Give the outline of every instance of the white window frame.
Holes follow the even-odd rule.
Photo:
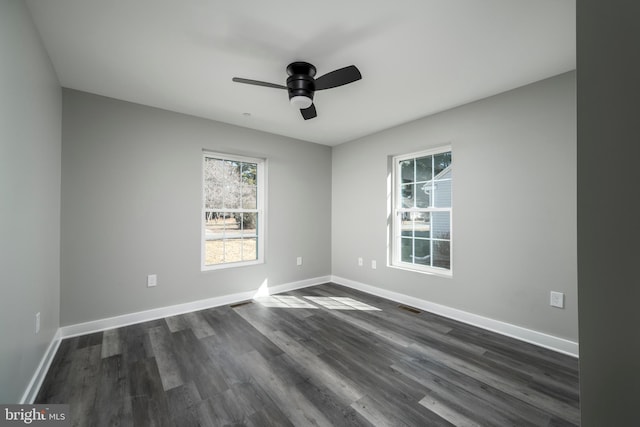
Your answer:
[[[392,157],[391,170],[392,183],[391,196],[391,212],[392,222],[390,237],[391,243],[390,247],[391,253],[389,258],[391,267],[423,273],[437,275],[447,277],[452,277],[453,273],[453,194],[451,207],[445,208],[430,207],[426,208],[402,208],[402,195],[400,189],[402,183],[401,170],[399,166],[401,161],[428,156],[434,156],[441,153],[452,152],[451,144],[421,151]],[[450,231],[449,240],[450,259],[449,269],[424,265],[402,261],[401,256],[402,214],[406,212],[414,212],[418,213],[427,212],[449,212],[449,227]],[[431,237],[431,245],[436,240]],[[453,168],[453,160],[451,164]]]
[[[201,213],[200,217],[201,225],[201,271],[206,271],[240,267],[265,263],[265,234],[266,214],[265,210],[266,202],[266,159],[249,157],[209,151],[203,150],[201,171],[202,175],[201,180]],[[257,192],[257,202],[256,209],[222,209],[224,212],[235,213],[249,213],[253,212],[257,213],[256,235],[257,241],[256,249],[258,257],[254,260],[244,261],[228,262],[206,266],[206,227],[205,214],[209,211],[220,211],[221,209],[207,209],[206,205],[205,188],[205,162],[207,158],[210,158],[256,164]]]

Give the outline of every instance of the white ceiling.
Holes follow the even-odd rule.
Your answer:
[[[575,0],[322,0],[66,0],[26,0],[62,86],[314,142],[334,145],[567,71],[575,69]],[[302,59],[315,65],[319,75],[352,64],[359,68],[364,79],[349,85],[315,93],[318,117],[307,122],[289,104],[286,91],[231,82],[233,76],[285,84],[287,63]]]

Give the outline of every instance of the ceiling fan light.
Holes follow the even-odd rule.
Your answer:
[[[309,108],[312,104],[312,99],[308,97],[304,96],[294,96],[289,99],[291,100],[290,101],[291,105],[297,109],[304,109]]]

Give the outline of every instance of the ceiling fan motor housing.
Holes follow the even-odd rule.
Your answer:
[[[289,99],[298,96],[303,96],[313,100],[315,89],[315,81],[314,77],[316,73],[316,68],[311,64],[304,62],[293,62],[287,68],[287,72],[289,76],[287,79],[287,84]]]

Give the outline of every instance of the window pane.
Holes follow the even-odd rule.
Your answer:
[[[451,180],[439,180],[434,183],[435,190],[434,193],[434,207],[451,207]]]
[[[215,265],[224,263],[224,240],[207,240],[205,243],[205,265]]]
[[[414,233],[415,237],[425,238],[429,238],[431,229],[430,218],[430,214],[427,212],[422,212],[420,213],[413,213],[414,223]]]
[[[403,212],[402,214],[401,221],[401,235],[404,236],[413,237],[413,221],[411,218],[411,213],[407,212]]]
[[[431,185],[431,181],[423,184],[416,184],[416,207],[421,208],[426,208],[430,207],[432,190]]]
[[[241,198],[240,163],[233,161],[224,161],[224,176],[222,177],[224,196],[224,207],[228,209],[239,209],[241,206]]]
[[[414,262],[417,264],[430,265],[431,261],[430,246],[430,240],[424,239],[415,239],[415,251]]]
[[[227,262],[237,262],[242,260],[242,236],[241,232],[242,218],[242,214],[237,213],[233,213],[225,220],[224,261]]]
[[[251,238],[247,239],[243,239],[243,243],[242,260],[245,261],[251,261],[257,259],[257,238]]]
[[[416,158],[416,181],[421,182],[428,181],[432,179],[432,160],[433,160],[432,156],[424,156],[426,157]]]
[[[241,214],[242,222],[242,234],[244,238],[248,237],[252,237],[256,235],[256,228],[258,217],[258,213],[245,213]]]
[[[253,163],[241,163],[242,173],[241,177],[244,184],[255,185],[257,181],[257,164]]]
[[[433,212],[432,215],[433,228],[433,232],[432,237],[440,239],[450,239],[450,212]]]
[[[204,220],[205,220],[205,265],[211,265],[223,262],[223,245],[222,245],[224,233],[224,222],[220,223],[219,218],[221,213],[217,212],[206,212]]]
[[[218,211],[216,212],[205,212],[205,265],[212,265],[222,263],[224,262],[224,242],[226,219],[227,213]]]
[[[433,242],[433,248],[434,252],[433,257],[433,266],[448,269],[450,269],[450,241],[437,241],[437,240]]]
[[[401,261],[404,262],[412,263],[413,261],[413,239],[407,238],[401,238]]]
[[[257,209],[257,186],[252,186],[242,185],[242,209]]]
[[[414,190],[415,184],[407,184],[401,186],[401,191],[402,201],[401,203],[403,208],[410,208],[414,207]]]
[[[210,209],[219,209],[223,208],[223,189],[221,185],[221,173],[223,166],[223,161],[211,158],[205,158],[204,169],[204,176],[205,208]]]
[[[400,162],[401,174],[401,180],[403,184],[410,183],[414,182],[414,175],[415,177],[414,168],[414,160],[413,159],[409,160],[405,160]]]
[[[251,163],[242,163],[242,171],[241,175],[242,185],[242,209],[256,209],[257,205],[257,164]]]
[[[224,234],[225,224],[225,215],[228,215],[228,213],[217,211],[205,213],[205,237],[209,240],[214,240],[223,238]]]
[[[224,207],[223,204],[224,203],[223,198],[224,191],[221,185],[212,184],[205,192],[206,205],[205,206],[206,209],[221,209]]]
[[[238,262],[242,260],[242,253],[243,239],[239,238],[224,239],[224,262],[227,263],[234,262]],[[238,236],[238,234],[233,234],[233,236]]]
[[[451,152],[444,153],[438,154],[434,156],[434,163],[435,169],[434,174],[436,178],[443,178],[439,176],[437,176],[449,166],[451,165],[452,159]]]

